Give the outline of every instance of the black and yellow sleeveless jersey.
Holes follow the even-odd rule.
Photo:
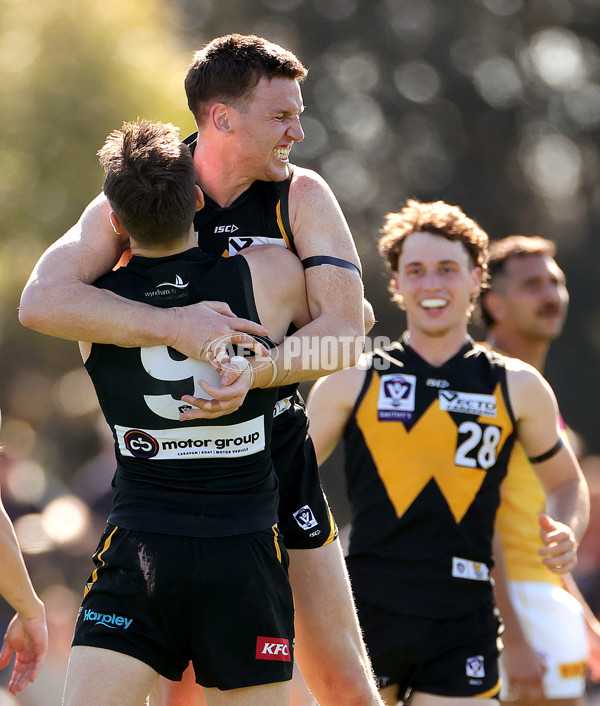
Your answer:
[[[85,366],[93,381],[102,410],[114,436],[117,468],[113,481],[114,501],[109,522],[127,529],[192,536],[223,536],[258,531],[271,527],[277,520],[277,484],[269,451],[276,389],[252,389],[240,409],[219,419],[179,421],[179,415],[188,406],[180,399],[184,395],[204,396],[197,380],[204,379],[218,385],[219,375],[209,364],[188,358],[168,347],[126,348],[105,344],[93,344]],[[205,300],[225,301],[243,317],[258,321],[249,267],[244,257],[228,259],[204,253],[195,247],[180,254],[158,258],[133,257],[127,265],[100,278],[95,284],[127,298],[161,307],[185,306]]]
[[[442,618],[462,615],[493,599],[489,571],[492,565],[492,536],[500,489],[514,442],[515,424],[507,393],[504,358],[469,341],[456,355],[437,368],[428,364],[404,340],[371,355],[365,381],[344,434],[346,483],[353,512],[348,562],[353,588],[359,600],[393,612]]]
[[[293,165],[289,165],[288,178],[280,182],[255,181],[229,206],[221,207],[208,195],[204,194],[205,206],[195,214],[194,225],[199,247],[204,251],[227,257],[234,256],[247,247],[269,244],[283,246],[295,253],[292,231],[290,226],[288,201],[290,185],[293,172]],[[276,425],[296,426],[305,424],[303,408],[303,403],[297,391],[298,385],[291,385],[279,388]],[[193,133],[184,140],[193,153],[196,145],[197,133]]]
[[[295,252],[289,219],[288,206],[288,197],[293,168],[290,164],[288,178],[280,182],[255,181],[230,206],[220,207],[209,195],[204,194],[205,206],[196,213],[194,224],[199,246],[203,251],[230,257],[251,246],[270,244],[283,246]],[[195,148],[197,132],[185,139],[193,154]]]

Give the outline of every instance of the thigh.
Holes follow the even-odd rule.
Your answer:
[[[316,456],[312,442],[307,432],[308,424],[304,416],[304,424],[275,425],[272,432],[271,455],[279,483],[279,496],[278,523],[288,549],[308,549],[322,547],[337,538],[337,528],[326,497],[322,489]]]
[[[296,610],[296,659],[309,687],[319,702],[331,703],[329,692],[337,685],[355,683],[358,689],[368,693],[371,689],[375,692],[370,663],[360,629],[345,563],[338,539],[331,543],[316,549],[290,551],[290,575]]]
[[[289,682],[283,682],[227,691],[221,691],[214,689],[206,689],[205,693],[208,706],[282,706],[289,703],[290,693]]]
[[[147,696],[156,680],[158,675],[153,669],[144,663],[127,655],[99,648],[80,646],[72,648],[68,667],[63,700],[63,706],[143,706]]]
[[[527,641],[544,662],[546,667],[543,684],[546,698],[554,700],[579,698],[584,694],[586,668],[588,653],[585,622],[581,605],[574,597],[562,588],[549,583],[535,582],[509,582],[509,589],[512,602],[518,616]],[[503,693],[503,698],[509,697]]]

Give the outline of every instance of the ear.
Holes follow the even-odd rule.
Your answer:
[[[231,125],[230,107],[222,103],[215,103],[211,108],[209,112],[210,119],[216,130],[226,135],[230,134],[232,130]]]
[[[119,219],[117,215],[112,210],[109,215],[109,218],[114,231],[116,234],[121,235],[125,233],[126,231]]]
[[[505,300],[501,295],[494,291],[488,291],[485,296],[485,305],[488,312],[491,317],[495,322],[499,322],[505,319],[507,314],[507,309]]]
[[[196,211],[200,211],[203,207],[205,202],[204,199],[203,193],[201,189],[198,185],[195,186],[196,194]]]
[[[394,300],[403,311],[405,309],[403,297],[399,291],[399,278],[397,272],[393,272],[390,280],[389,291],[393,293],[394,297]]]

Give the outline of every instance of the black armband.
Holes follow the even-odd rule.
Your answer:
[[[342,259],[330,256],[311,256],[301,261],[304,269],[325,264],[347,269],[355,272],[361,277],[361,271],[357,266],[350,262]]]
[[[535,464],[540,463],[547,460],[556,454],[563,446],[563,442],[562,438],[559,438],[555,445],[548,451],[538,456],[534,457],[529,457],[528,459],[530,463]]]

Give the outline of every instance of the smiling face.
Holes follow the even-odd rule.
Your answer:
[[[550,342],[560,335],[566,317],[569,299],[565,275],[552,257],[543,255],[527,255],[520,257],[512,257],[506,261],[504,272],[500,275],[498,284],[494,284],[494,291],[487,296],[496,296],[495,317],[499,323],[508,327],[521,337]]]
[[[427,232],[412,232],[404,241],[398,263],[398,269],[393,278],[395,289],[407,314],[408,328],[412,338],[420,335],[432,338],[441,338],[445,336],[466,337],[468,316],[472,307],[472,302],[479,292],[481,284],[481,270],[474,265],[462,241],[451,241],[442,236]]]
[[[289,154],[294,143],[304,139],[299,117],[304,108],[299,82],[293,79],[281,78],[268,79],[263,77],[259,81],[249,98],[238,102],[236,106],[229,106],[229,116],[233,139],[231,147],[235,150],[237,169],[250,179],[268,181],[283,181],[288,175]]]

